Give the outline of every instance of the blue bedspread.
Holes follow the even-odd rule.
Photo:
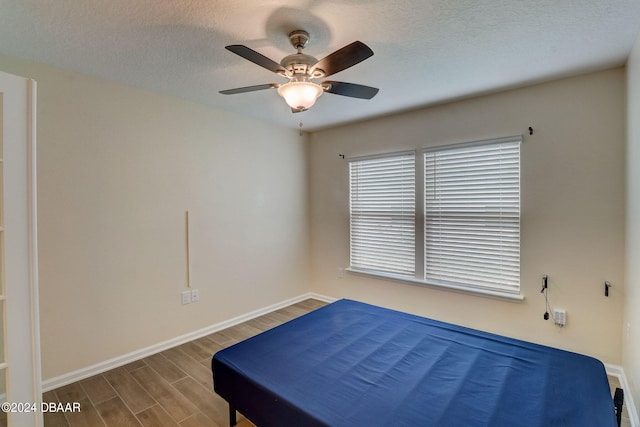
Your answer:
[[[216,353],[212,361],[215,391],[259,427],[380,426],[390,427],[469,426],[579,426],[616,427],[616,419],[603,363],[591,357],[466,328],[349,300],[341,300]]]

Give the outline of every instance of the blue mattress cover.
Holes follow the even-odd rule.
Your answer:
[[[259,427],[371,426],[528,426],[580,426],[615,427],[616,420],[604,364],[591,357],[441,322],[350,300],[340,300],[216,353],[212,360],[215,391]]]

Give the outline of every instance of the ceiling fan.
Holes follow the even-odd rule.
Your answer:
[[[286,84],[270,83],[219,91],[225,95],[242,93],[267,89],[277,89],[279,95],[283,97],[294,113],[305,111],[312,107],[320,95],[325,92],[334,94],[363,99],[371,99],[376,95],[379,89],[372,87],[356,84],[329,80],[316,83],[312,80],[325,78],[355,65],[373,55],[373,51],[364,43],[357,41],[343,47],[318,61],[315,57],[302,53],[309,39],[309,34],[302,30],[295,30],[289,34],[289,39],[293,47],[297,49],[297,53],[286,56],[278,63],[243,45],[229,45],[224,48],[289,80]]]

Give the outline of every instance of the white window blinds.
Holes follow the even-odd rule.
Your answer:
[[[415,277],[415,151],[382,156],[353,159],[349,161],[350,183],[350,244],[351,269],[369,270]]]
[[[425,280],[444,284],[487,289],[518,294],[520,285],[520,136],[511,138],[458,145],[425,150]]]

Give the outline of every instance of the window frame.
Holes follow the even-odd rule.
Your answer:
[[[425,175],[424,153],[429,151],[446,150],[456,147],[479,145],[495,144],[518,140],[520,144],[520,152],[518,164],[519,174],[521,178],[522,159],[521,155],[524,139],[522,135],[515,135],[506,137],[456,143],[439,144],[414,150],[407,150],[373,155],[348,158],[349,162],[362,159],[391,156],[410,152],[415,154],[415,234],[414,238],[415,250],[415,272],[413,277],[389,272],[364,269],[350,265],[344,269],[352,274],[409,284],[498,299],[514,302],[521,302],[525,299],[521,292],[521,253],[518,261],[520,271],[517,291],[507,291],[468,284],[449,283],[426,279],[425,272],[425,240],[426,236],[425,227]],[[349,176],[349,202],[351,199],[351,180]],[[520,198],[521,199],[522,182],[520,178],[519,186]],[[522,225],[520,221],[518,228],[521,236]],[[351,234],[351,214],[350,212],[349,225]],[[351,237],[350,235],[349,249],[351,254]],[[521,215],[521,200],[519,210]]]
[[[424,276],[425,281],[446,285],[460,286],[471,289],[484,289],[500,293],[520,295],[520,271],[521,155],[522,136],[508,137],[461,143],[427,148],[423,149],[423,163],[425,178],[423,182],[424,198]],[[482,227],[475,227],[478,238],[474,243],[470,237],[463,244],[475,246],[478,257],[489,263],[493,262],[496,266],[491,272],[472,272],[468,281],[460,281],[454,277],[461,274],[464,269],[472,269],[473,263],[460,257],[460,253],[453,253],[449,256],[439,256],[433,251],[428,250],[428,246],[437,247],[440,251],[463,252],[453,246],[455,238],[446,236],[441,239],[432,238],[428,244],[428,218],[445,218],[447,216],[427,215],[427,203],[428,191],[437,191],[433,189],[427,189],[427,156],[441,154],[446,158],[441,163],[447,162],[449,168],[454,165],[459,153],[475,163],[465,163],[447,178],[465,178],[469,184],[458,191],[449,191],[444,185],[441,194],[447,193],[447,204],[453,201],[466,203],[456,214],[466,210],[472,211],[471,217],[481,221],[481,226],[486,226],[491,216],[497,225],[492,233],[481,230]],[[427,256],[445,265],[430,277]],[[480,172],[478,164],[495,166],[495,173],[487,178],[484,170]],[[463,226],[469,226],[458,220],[457,227],[443,228],[439,231],[444,233],[459,232]],[[505,242],[495,250],[488,249],[491,238]],[[442,197],[432,198],[432,204],[438,206],[442,201]],[[490,190],[499,192],[500,196],[488,197],[487,194]],[[463,194],[465,198],[454,199],[455,194]],[[516,161],[516,171],[509,165]],[[478,200],[484,201],[486,205],[478,204]],[[468,188],[472,186],[476,189],[475,193]],[[456,160],[451,160],[451,153],[455,156]],[[490,157],[491,163],[483,161]],[[488,148],[478,152],[477,148]],[[450,276],[445,270],[451,269]],[[516,194],[514,195],[514,180]],[[488,252],[498,253],[493,255]]]
[[[350,262],[348,270],[374,274],[389,274],[395,277],[406,278],[415,277],[417,270],[416,261],[416,232],[415,228],[416,220],[416,173],[418,156],[416,150],[401,151],[382,154],[349,158],[349,192]],[[380,264],[375,265],[375,260],[371,261],[369,265],[363,262],[354,264],[354,260],[361,259],[368,254],[358,254],[358,249],[366,250],[366,244],[354,244],[354,237],[361,240],[381,237],[380,235],[356,236],[357,232],[354,228],[354,205],[358,205],[361,209],[374,207],[369,203],[354,203],[354,172],[352,166],[358,164],[381,162],[388,160],[391,164],[397,157],[398,163],[396,167],[400,167],[410,157],[412,165],[411,172],[412,176],[401,178],[399,185],[407,184],[406,180],[410,179],[411,213],[412,219],[408,221],[400,219],[400,230],[396,231],[392,230],[391,239],[400,239],[407,226],[413,226],[412,237],[411,254],[410,258],[399,256],[397,262],[388,269],[380,269]],[[362,213],[356,215],[361,221],[368,215]],[[376,173],[380,175],[384,173],[384,165]],[[405,203],[401,202],[396,208],[404,209]],[[384,192],[382,188],[376,188],[377,194]],[[408,263],[412,264],[410,268],[402,267]],[[369,254],[372,258],[376,258],[375,254]]]

